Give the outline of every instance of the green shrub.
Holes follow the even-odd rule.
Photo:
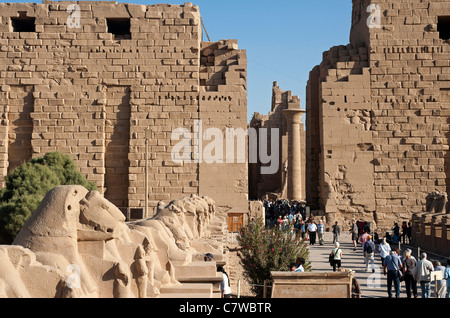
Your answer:
[[[81,185],[85,187],[89,190],[96,190],[96,185],[88,180],[79,172],[75,164],[68,155],[53,152],[47,154],[43,157],[35,158],[12,170],[10,174],[5,177],[6,187],[0,190],[0,244],[10,244],[14,239],[22,227],[31,215],[37,208],[44,197],[50,190],[59,185]]]
[[[283,229],[276,227],[272,229],[266,229],[262,219],[258,219],[242,229],[237,238],[240,248],[240,256],[241,264],[244,269],[244,276],[252,286],[252,291],[258,295],[262,295],[264,280],[271,280],[271,271],[290,271],[289,265],[295,262],[297,258],[305,258],[306,264],[304,265],[305,271],[311,271],[311,265],[309,259],[309,252],[305,243],[293,228]]]

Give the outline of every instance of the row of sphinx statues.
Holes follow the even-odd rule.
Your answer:
[[[204,249],[210,251],[220,251],[221,247],[219,243],[208,239],[208,226],[215,214],[215,203],[210,197],[193,196],[168,203],[160,202],[154,217],[133,222],[127,222],[122,212],[96,191],[89,191],[80,186],[59,186],[50,191],[19,233],[12,245],[0,246],[0,297],[17,298],[21,297],[102,298],[157,298],[163,285],[179,285],[175,275],[175,266],[181,266],[203,258]]]

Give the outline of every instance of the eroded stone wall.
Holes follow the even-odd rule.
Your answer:
[[[201,68],[207,78],[223,77],[223,82],[211,84],[201,83],[200,69],[201,65],[202,35],[199,8],[189,3],[182,5],[159,4],[151,5],[119,4],[113,1],[97,1],[63,2],[43,1],[43,4],[0,3],[0,98],[4,101],[2,109],[0,156],[1,177],[5,176],[8,170],[28,159],[53,151],[69,154],[86,177],[96,183],[102,193],[120,208],[145,208],[145,128],[151,127],[151,139],[149,143],[149,204],[154,213],[158,202],[201,192],[199,165],[194,162],[173,163],[171,152],[177,141],[171,140],[172,132],[178,128],[184,128],[193,133],[194,121],[200,118],[201,108],[205,117],[214,119],[219,128],[245,126],[234,119],[246,120],[246,66],[245,51],[237,50],[237,41],[229,45],[225,42],[227,54],[239,58],[239,63],[217,62],[217,67]],[[235,187],[227,199],[245,198],[247,173],[240,165],[234,173],[240,173],[231,184]],[[213,108],[200,101],[206,94],[230,97],[232,102],[217,102]],[[222,194],[231,190],[231,185],[221,188]],[[215,90],[205,90],[203,85],[213,85]],[[17,155],[17,145],[26,150]],[[79,9],[79,24],[75,24],[76,13]],[[34,30],[21,30],[31,25]],[[218,56],[225,52],[218,47]]]
[[[312,160],[319,159],[319,167],[313,162],[307,163],[312,175],[318,170],[324,180],[312,180],[308,190],[315,209],[323,210],[331,217],[349,220],[354,217],[376,222],[380,228],[391,228],[394,221],[409,220],[413,213],[425,211],[426,195],[436,190],[446,192],[448,140],[446,134],[448,130],[447,92],[449,88],[448,75],[450,71],[450,46],[439,26],[440,17],[450,16],[450,1],[362,1],[353,1],[353,19],[349,45],[332,49],[324,54],[324,62],[312,71],[308,87],[309,96],[307,106],[309,142],[308,150]],[[379,20],[368,19],[375,16],[376,11],[367,11],[370,5],[379,8]]]

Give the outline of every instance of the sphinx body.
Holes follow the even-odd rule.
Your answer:
[[[50,191],[19,233],[12,245],[0,247],[0,296],[7,297],[99,297],[103,298],[116,297],[158,297],[163,286],[180,285],[175,276],[175,266],[189,264],[197,256],[205,252],[194,247],[202,246],[194,243],[207,233],[207,227],[215,212],[215,205],[213,199],[194,196],[173,201],[168,204],[160,202],[156,215],[151,218],[128,223],[121,211],[107,200],[97,191],[89,191],[80,186],[59,186]],[[46,272],[47,288],[52,292],[40,293],[25,286],[33,286],[34,282],[24,283],[24,274],[17,268],[23,268],[17,258],[9,256],[21,253],[28,256],[27,266]],[[16,283],[11,285],[8,277],[12,277]]]

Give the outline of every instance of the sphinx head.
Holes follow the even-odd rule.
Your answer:
[[[80,202],[80,214],[78,232],[78,240],[106,240],[116,238],[121,234],[125,226],[124,222],[126,219],[122,212],[105,198],[97,191],[90,191]]]

